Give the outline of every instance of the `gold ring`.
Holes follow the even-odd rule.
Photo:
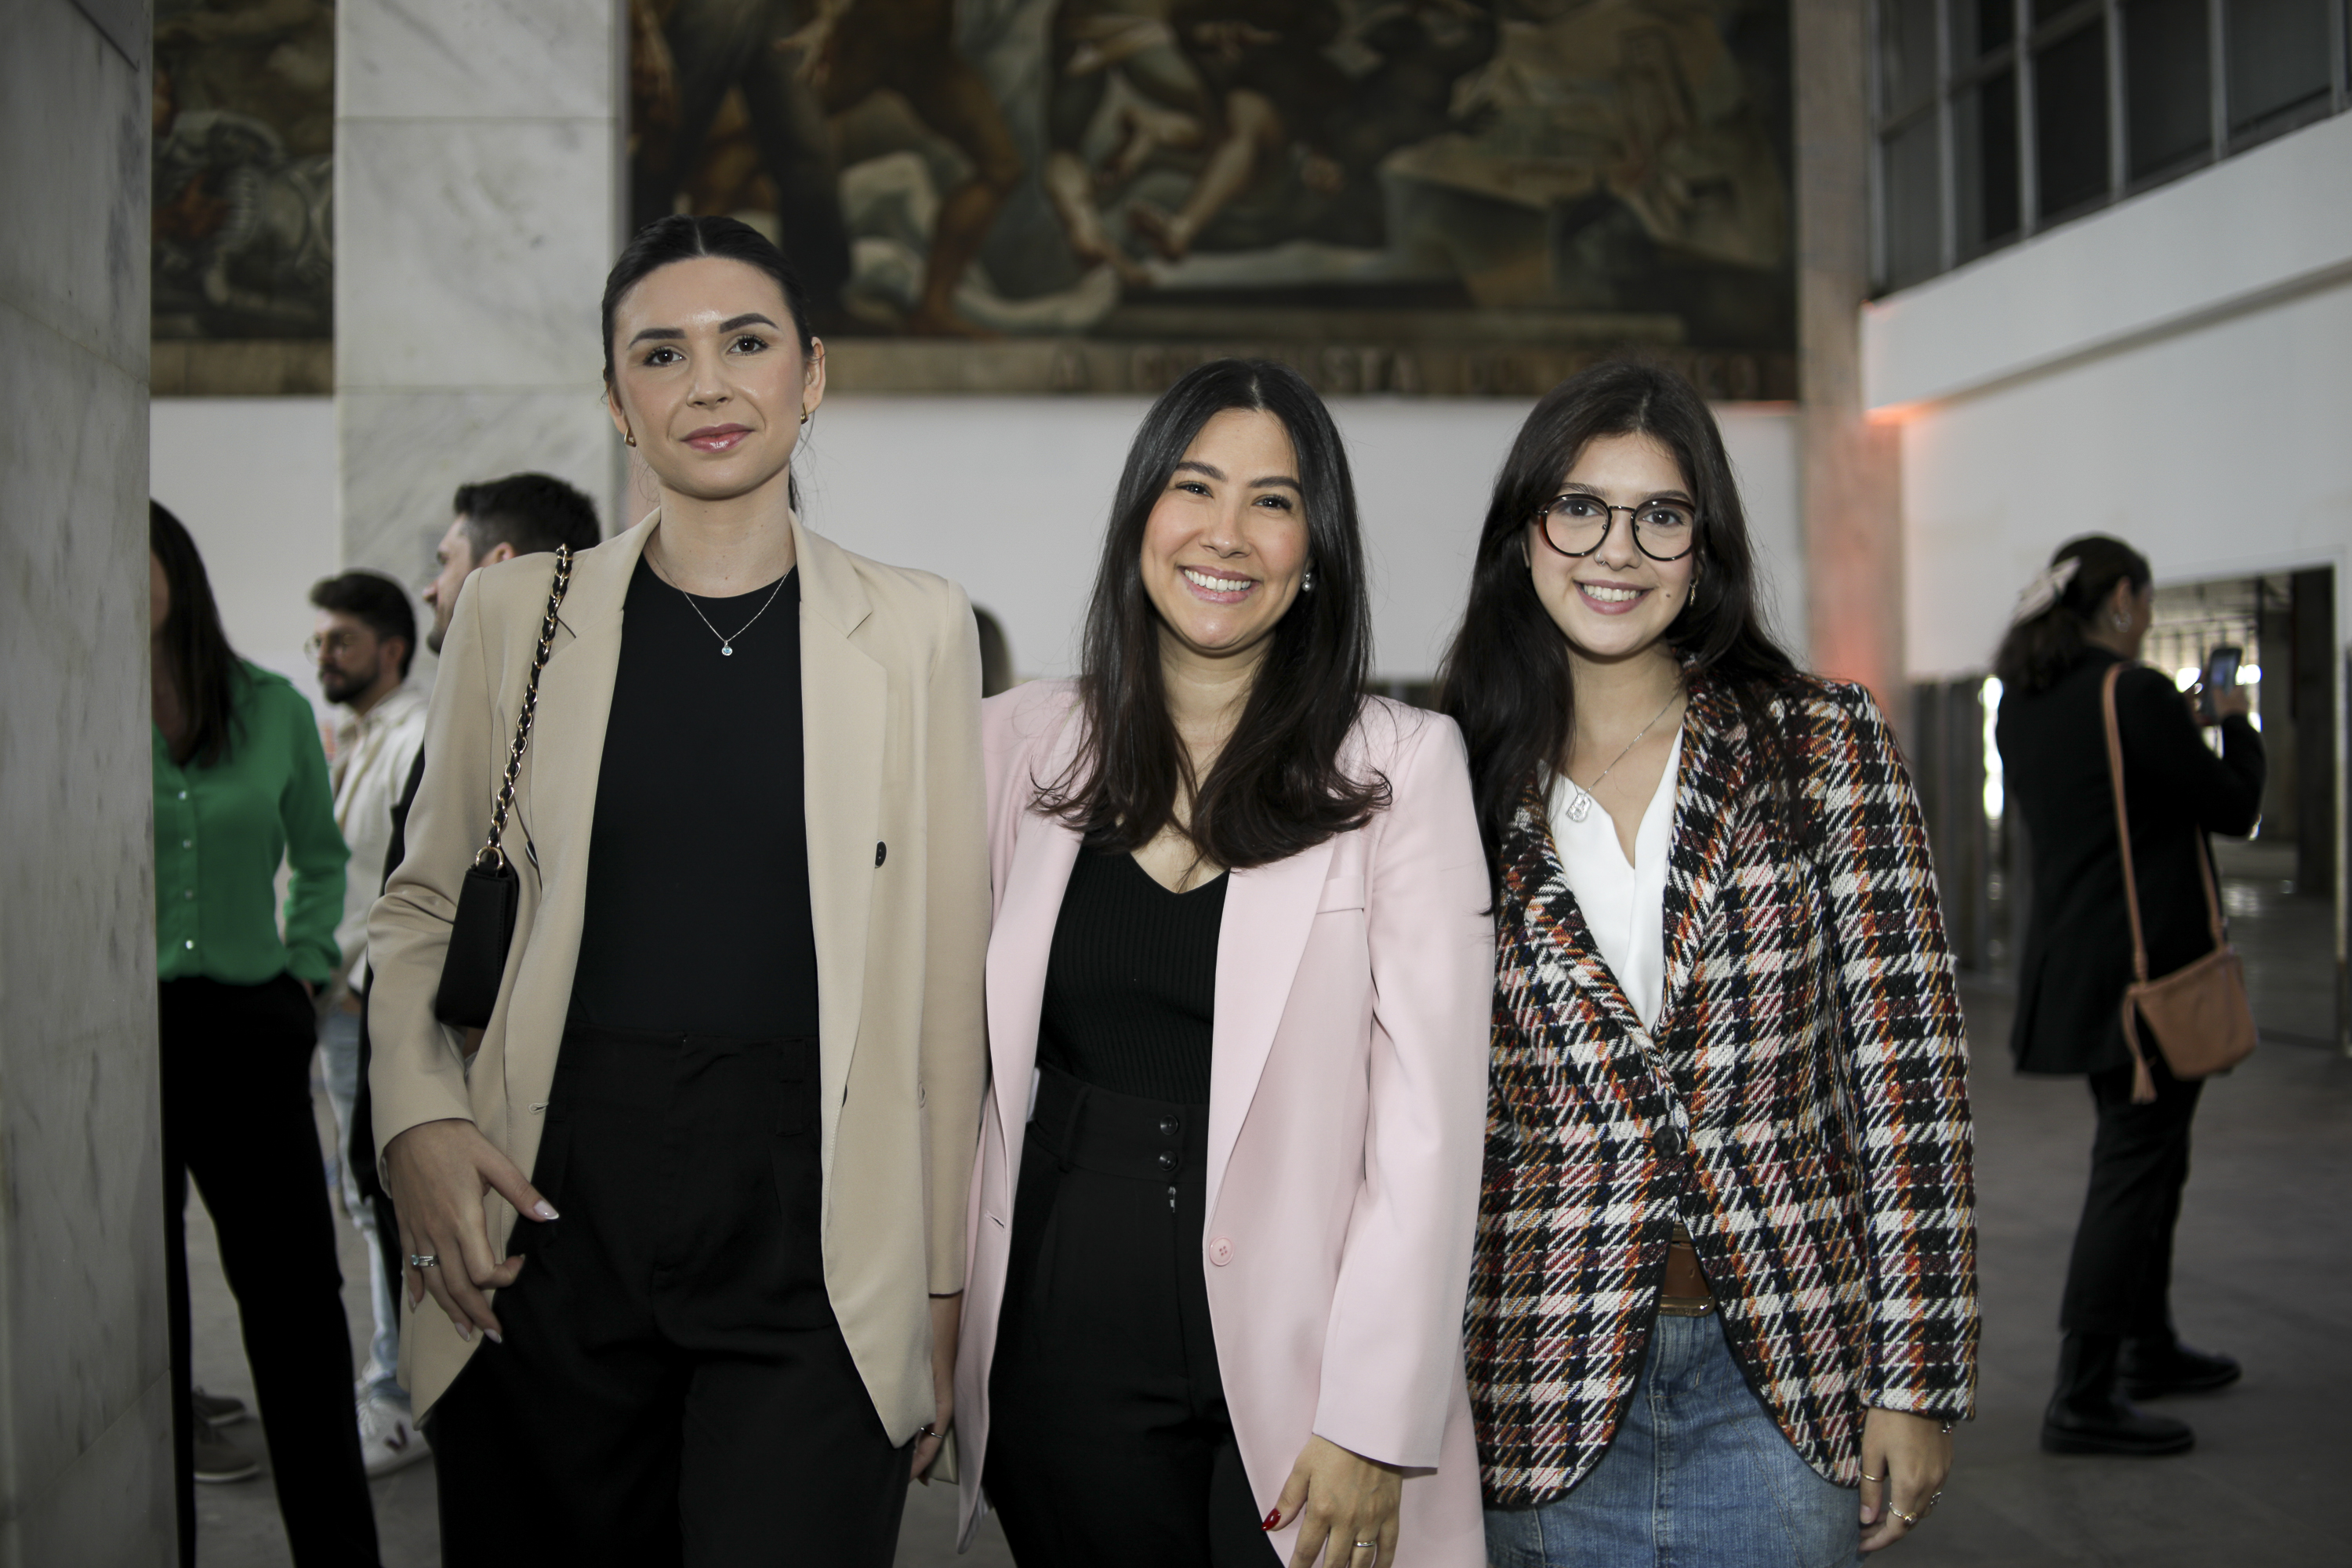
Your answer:
[[[1918,1516],[1905,1513],[1901,1510],[1890,1508],[1889,1511],[1895,1517],[1904,1521],[1906,1528],[1915,1528],[1918,1521]]]
[[[1866,1483],[1876,1484],[1883,1483],[1886,1478],[1880,1476],[1874,1477],[1865,1473],[1861,1476],[1861,1480]]]

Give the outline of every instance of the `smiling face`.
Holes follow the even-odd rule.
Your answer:
[[[1297,596],[1309,562],[1309,536],[1294,446],[1282,421],[1271,413],[1250,409],[1226,409],[1208,419],[1170,476],[1145,524],[1140,562],[1144,587],[1161,621],[1163,642],[1202,658],[1255,658]]]
[[[607,401],[616,426],[630,438],[665,489],[701,500],[727,500],[786,484],[802,417],[820,403],[824,384],[822,343],[805,359],[782,288],[757,267],[724,258],[702,257],[665,265],[645,277],[620,300],[614,315],[614,376]]]
[[[1580,557],[1570,557],[1548,542],[1540,519],[1530,522],[1522,535],[1538,596],[1576,654],[1595,662],[1617,662],[1654,652],[1687,600],[1696,568],[1696,551],[1673,561],[1655,561],[1637,547],[1627,514],[1620,510],[1601,545]],[[1561,494],[1582,494],[1620,509],[1668,500],[1688,510],[1694,502],[1688,481],[1670,450],[1648,434],[1602,436],[1589,441],[1559,484]]]

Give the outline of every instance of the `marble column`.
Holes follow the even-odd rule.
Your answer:
[[[1792,0],[1799,282],[1799,377],[1801,405],[1801,468],[1812,662],[1821,674],[1866,684],[1892,716],[1901,716],[1906,694],[1898,443],[1895,426],[1871,425],[1864,416],[1860,368],[1860,313],[1870,287],[1870,238],[1867,0]]]
[[[336,383],[344,563],[381,568],[412,581],[424,572],[458,484],[533,468],[563,478],[596,499],[609,533],[621,465],[601,400],[600,289],[621,234],[616,0],[342,0],[338,9]]]
[[[146,0],[31,0],[10,6],[0,74],[0,668],[7,673],[0,711],[0,1564],[167,1563],[175,1560],[156,1038],[147,618],[150,24]]]

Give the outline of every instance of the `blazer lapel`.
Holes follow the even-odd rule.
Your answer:
[[[1676,785],[1674,826],[1663,911],[1665,956],[1664,999],[1654,1033],[1660,1041],[1667,1039],[1689,999],[1698,957],[1722,889],[1722,878],[1731,845],[1731,808],[1747,779],[1747,734],[1728,694],[1702,676],[1693,679],[1689,721]]]
[[[801,594],[802,688],[805,806],[811,906],[818,960],[824,1165],[830,1171],[838,1116],[860,1024],[866,975],[868,925],[877,858],[889,696],[887,672],[852,640],[871,612],[871,603],[846,555],[830,542],[804,530],[796,517],[793,524]]]
[[[1642,1037],[1646,1029],[1601,954],[1574,896],[1551,833],[1543,793],[1532,784],[1522,804],[1519,823],[1521,853],[1514,879],[1528,911],[1522,929],[1548,932],[1557,958],[1577,989],[1593,997],[1611,1018],[1633,1037]]]
[[[1214,1215],[1223,1176],[1268,1056],[1312,927],[1336,841],[1329,839],[1273,865],[1232,872],[1220,928],[1213,1031],[1212,1086],[1205,1212]]]
[[[576,875],[580,897],[584,898],[584,871],[620,649],[625,595],[658,512],[604,545],[579,557],[561,611],[556,642],[541,677],[539,702],[527,757],[527,802],[532,812],[523,829],[527,843],[545,842],[549,863],[537,866],[542,887]],[[555,857],[576,852],[579,864],[557,864]],[[543,778],[550,786],[543,795],[535,786]]]
[[[991,1066],[1006,1170],[1015,1184],[1025,1134],[1031,1082],[1035,1068],[1045,982],[1060,908],[1081,847],[1079,836],[1061,820],[1024,811],[998,908],[987,956],[986,984]]]

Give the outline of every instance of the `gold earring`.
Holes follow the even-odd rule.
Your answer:
[[[632,448],[637,447],[638,443],[633,433],[625,433],[625,444]]]
[[[800,424],[804,426],[809,422],[811,416],[810,410],[804,405],[800,416]]]

